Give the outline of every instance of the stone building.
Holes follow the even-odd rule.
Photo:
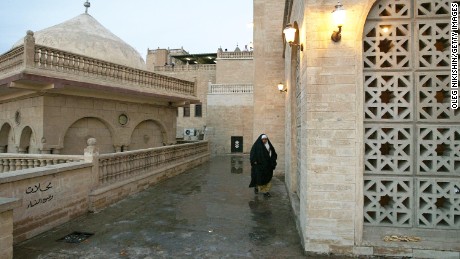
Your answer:
[[[263,132],[269,135],[279,155],[278,170],[284,171],[286,183],[304,249],[310,252],[361,255],[383,255],[422,258],[460,258],[460,113],[450,107],[451,94],[450,75],[451,55],[450,4],[457,1],[419,0],[348,0],[343,2],[347,18],[340,28],[332,22],[331,14],[338,4],[335,0],[313,1],[287,0],[254,0],[254,51],[219,52],[209,55],[217,64],[182,63],[181,58],[195,57],[182,49],[149,51],[146,69],[154,72],[144,71],[138,55],[127,54],[131,63],[110,63],[112,50],[95,59],[89,54],[77,52],[78,46],[68,50],[40,46],[52,41],[40,42],[37,31],[35,43],[31,33],[26,38],[24,44],[1,56],[0,78],[0,149],[9,152],[73,153],[84,148],[84,139],[91,136],[100,139],[101,149],[107,152],[173,143],[176,137],[182,137],[185,129],[199,129],[209,138],[213,154],[232,153],[232,137],[243,137],[243,152],[248,152],[255,137]],[[296,30],[294,41],[290,44],[284,40],[283,31],[288,23]],[[332,31],[341,31],[341,39],[331,40]],[[280,92],[276,87],[281,81],[286,91]],[[76,17],[91,22],[88,16]]]
[[[211,154],[225,154],[234,152],[243,153],[248,153],[253,142],[253,90],[254,70],[253,51],[246,48],[242,50],[237,46],[234,51],[224,51],[220,48],[214,53],[190,54],[182,49],[164,49],[148,50],[147,59],[147,69],[162,74],[196,82],[197,88],[197,96],[200,101],[195,104],[188,104],[183,107],[179,107],[177,113],[177,137],[187,140],[196,140],[202,137],[210,140]]]
[[[82,154],[88,138],[97,138],[101,154],[168,145],[176,143],[176,107],[184,104],[197,102],[194,82],[177,79],[146,71],[145,63],[139,53],[105,28],[90,15],[85,13],[70,20],[35,33],[29,31],[26,37],[18,41],[11,50],[0,57],[0,152],[25,153]]]
[[[254,0],[254,135],[263,128],[277,146],[284,146],[285,176],[304,249],[313,252],[364,255],[386,255],[422,258],[459,258],[460,251],[460,112],[451,108],[450,63],[451,40],[450,19],[451,1],[421,0],[356,0],[342,1],[347,16],[341,30],[341,40],[333,41],[330,34],[340,29],[332,21],[332,12],[338,5],[336,1]],[[283,31],[288,23],[296,29],[295,40],[290,44],[283,39]],[[280,80],[287,90],[281,97],[273,91]]]

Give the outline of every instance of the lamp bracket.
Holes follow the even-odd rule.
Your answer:
[[[338,26],[339,30],[337,31],[333,31],[332,35],[331,36],[331,40],[335,42],[337,42],[341,40],[341,38],[342,26]]]

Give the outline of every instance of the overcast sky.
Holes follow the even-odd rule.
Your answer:
[[[91,6],[88,12],[106,28],[132,46],[145,58],[147,49],[166,48],[178,48],[182,47],[190,53],[203,53],[216,52],[221,45],[223,49],[234,50],[237,44],[241,49],[252,41],[252,28],[248,25],[252,24],[253,10],[253,0],[90,0]],[[0,53],[6,52],[20,39],[25,36],[27,30],[38,31],[68,20],[79,15],[85,11],[83,4],[86,0],[1,0],[0,7]]]

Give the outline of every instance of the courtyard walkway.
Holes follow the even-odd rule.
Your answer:
[[[250,167],[247,155],[218,156],[202,165],[171,179],[162,182],[143,192],[122,201],[98,213],[86,215],[17,245],[14,248],[14,259],[47,258],[188,258],[306,258],[302,250],[284,183],[276,177],[273,181],[272,197],[266,198],[262,194],[256,195],[247,187],[250,180]],[[80,232],[67,239],[70,243],[58,240],[73,232]],[[75,243],[88,236],[85,241]],[[309,258],[320,258],[316,256]]]

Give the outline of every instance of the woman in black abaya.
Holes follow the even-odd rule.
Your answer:
[[[249,187],[254,187],[254,192],[256,193],[260,192],[264,193],[264,196],[269,197],[271,196],[269,192],[271,185],[271,180],[273,175],[273,171],[276,167],[277,163],[277,154],[273,146],[265,134],[261,134],[254,143],[251,149],[250,155],[251,169],[251,182]]]

